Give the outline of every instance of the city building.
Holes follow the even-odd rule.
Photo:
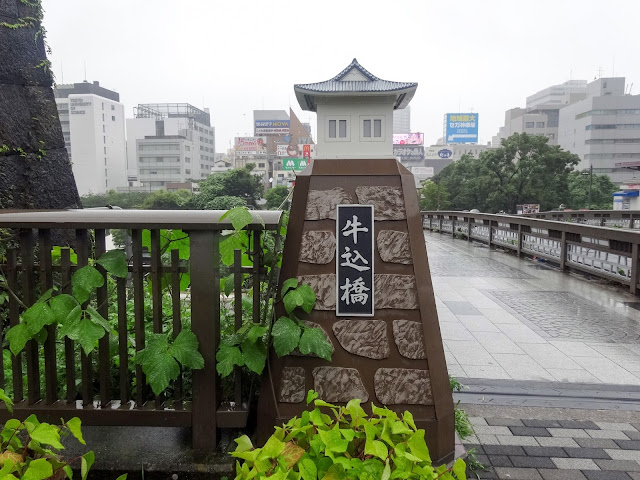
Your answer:
[[[91,83],[57,84],[54,89],[55,98],[66,147],[68,152],[77,186],[79,195],[98,194],[127,185],[126,150],[124,107],[119,101],[119,93],[102,87],[97,81]]]
[[[636,172],[640,167],[640,95],[625,94],[625,77],[599,78],[587,85],[587,94],[585,99],[569,105],[560,110],[560,123],[558,143],[561,147],[578,155],[581,161],[576,168],[580,170],[593,168],[593,174],[607,174],[613,182],[619,184],[640,184],[640,175]]]
[[[494,146],[499,146],[502,140],[516,133],[526,133],[532,135],[542,135],[547,136],[549,145],[558,145],[559,112],[563,108],[587,97],[587,82],[583,80],[570,80],[561,84],[548,87],[526,98],[526,108],[513,108],[505,112],[505,125],[500,128],[498,134],[491,139]]]
[[[317,134],[316,157],[345,159],[352,158],[394,158],[393,151],[393,111],[403,109],[408,105],[416,91],[417,83],[387,81],[376,77],[359,64],[355,58],[346,68],[333,78],[322,82],[306,84],[297,84],[293,87],[302,110],[317,112]]]
[[[407,106],[406,108],[393,111],[393,134],[406,134],[411,133],[410,110],[410,106]]]
[[[146,191],[166,189],[168,184],[181,184],[203,180],[214,171],[215,161],[215,129],[211,126],[210,115],[208,109],[201,110],[187,103],[164,103],[162,104],[139,104],[135,110],[135,118],[127,119],[126,123],[127,133],[127,156],[130,187],[137,186]]]

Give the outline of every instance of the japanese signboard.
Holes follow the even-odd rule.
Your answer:
[[[260,135],[288,134],[290,127],[290,120],[255,120],[255,135]]]
[[[424,159],[424,146],[408,145],[394,145],[393,150],[394,156],[399,157],[401,161],[404,160],[420,160]]]
[[[393,145],[405,145],[407,144],[412,145],[424,145],[424,133],[410,133],[408,134],[393,134]]]
[[[266,137],[235,137],[235,150],[237,154],[244,155],[267,155],[267,141]]]
[[[337,205],[336,224],[337,249],[336,260],[336,316],[374,316],[374,205]]]
[[[276,154],[280,157],[288,157],[297,158],[302,157],[307,159],[311,158],[315,152],[315,145],[304,144],[296,145],[291,145],[281,144],[277,146],[277,150]]]
[[[283,158],[283,170],[291,171],[292,170],[297,171],[301,171],[309,165],[309,159],[299,158]]]
[[[517,205],[517,214],[524,214],[539,213],[540,211],[540,205],[538,204],[523,204],[521,205]]]
[[[448,113],[446,116],[446,143],[478,143],[478,113]]]

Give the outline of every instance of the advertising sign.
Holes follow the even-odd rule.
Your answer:
[[[299,145],[276,145],[277,149],[276,154],[280,157],[304,158],[309,159],[313,157],[315,152],[315,145],[305,144],[301,144]]]
[[[267,141],[266,137],[235,137],[235,150],[237,154],[244,155],[267,155]]]
[[[290,125],[290,120],[260,120],[255,122],[255,135],[287,134],[289,133]]]
[[[395,157],[399,157],[401,161],[406,160],[424,160],[424,146],[406,145],[407,146],[394,145],[393,150],[393,154]]]
[[[478,143],[478,113],[448,113],[446,116],[446,132],[445,134],[447,143]]]
[[[311,145],[307,144],[306,144],[302,146],[303,158],[308,159],[312,158],[311,157]]]
[[[434,174],[434,167],[413,167],[412,166],[411,171],[414,175],[427,176],[433,176]]]
[[[336,224],[337,241],[336,246],[336,316],[374,316],[374,310],[374,209],[373,205],[337,205]]]
[[[539,213],[540,211],[540,205],[538,204],[523,204],[521,205],[517,205],[517,214],[524,214]]]
[[[447,149],[442,149],[437,152],[438,157],[442,158],[443,159],[447,159],[451,157],[452,157],[453,153],[451,150]]]
[[[283,170],[291,171],[292,170],[297,171],[301,171],[309,165],[309,159],[301,158],[283,158]]]
[[[407,144],[412,145],[424,145],[424,133],[410,133],[408,134],[393,134],[393,145],[403,145]]]

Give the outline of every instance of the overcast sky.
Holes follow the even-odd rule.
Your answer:
[[[640,94],[640,38],[638,34],[639,0],[390,0],[261,1],[257,0],[43,0],[53,68],[58,83],[81,82],[85,78],[119,92],[129,118],[138,103],[188,102],[200,108],[209,107],[216,132],[216,151],[225,152],[235,135],[253,134],[252,113],[254,109],[288,109],[290,104],[303,121],[315,121],[315,113],[301,111],[294,97],[293,84],[326,80],[341,71],[355,56],[372,74],[387,80],[419,82],[419,87],[411,105],[411,130],[425,132],[425,144],[432,144],[442,135],[443,115],[448,112],[478,112],[481,143],[489,142],[504,120],[504,110],[524,105],[526,97],[548,86],[572,79],[592,80],[597,76],[627,76],[627,83],[635,83],[632,93]]]

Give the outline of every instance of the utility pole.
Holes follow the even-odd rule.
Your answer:
[[[590,168],[590,175],[589,173],[590,180],[589,185],[588,204],[588,208],[590,211],[591,207],[591,202],[593,175],[593,166],[591,163]]]

